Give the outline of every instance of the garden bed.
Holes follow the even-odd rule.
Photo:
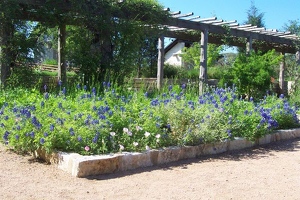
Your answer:
[[[60,170],[61,169],[69,173],[73,176],[80,177],[86,177],[91,175],[95,175],[112,173],[145,167],[154,166],[191,158],[195,158],[209,155],[218,154],[230,151],[243,149],[278,141],[296,138],[300,138],[300,129],[292,129],[288,130],[278,130],[271,134],[267,134],[254,142],[241,138],[235,138],[235,140],[228,140],[223,142],[211,144],[203,144],[196,146],[172,147],[156,150],[151,150],[140,153],[136,152],[127,152],[112,154],[93,156],[85,156],[75,153],[68,153],[60,152],[56,154],[46,155],[41,151],[36,152],[37,156],[53,164],[56,164]]]

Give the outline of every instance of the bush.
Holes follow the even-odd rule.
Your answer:
[[[233,67],[232,72],[234,78],[233,81],[238,88],[240,94],[246,94],[250,97],[258,97],[262,98],[270,88],[271,80],[272,75],[274,78],[274,72],[273,67],[278,66],[280,61],[283,57],[277,55],[274,50],[268,52],[264,54],[252,52],[249,56],[240,53],[235,62]]]

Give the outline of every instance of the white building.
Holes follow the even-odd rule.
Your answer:
[[[184,65],[183,59],[181,55],[184,47],[190,47],[191,45],[191,43],[177,39],[173,41],[165,48],[165,64],[169,64],[174,66],[183,67]]]

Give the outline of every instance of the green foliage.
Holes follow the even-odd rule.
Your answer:
[[[7,81],[7,87],[10,88],[22,87],[27,88],[35,88],[36,84],[38,85],[38,78],[39,77],[35,76],[34,69],[32,66],[24,65],[20,65],[16,67],[15,66],[8,80]]]
[[[43,64],[50,65],[57,65],[57,63],[58,65],[57,60],[53,59],[45,59],[43,62]]]
[[[219,66],[215,66],[208,68],[208,78],[211,79],[217,79],[221,80],[222,78],[226,77],[226,74],[230,74],[229,71],[231,67],[232,66],[221,66],[217,65]]]
[[[236,85],[240,94],[246,94],[250,97],[263,97],[266,93],[266,92],[270,87],[270,80],[273,75],[274,71],[274,66],[278,66],[282,58],[282,56],[277,55],[274,50],[266,53],[262,55],[259,53],[252,52],[251,55],[247,56],[243,54],[239,54],[233,66],[232,73],[234,77],[233,81]]]
[[[199,69],[200,65],[200,44],[197,42],[192,44],[192,46],[188,48],[184,47],[183,52],[184,52],[182,56],[186,66],[186,68],[191,69]],[[216,62],[218,59],[220,55],[220,53],[224,48],[223,46],[219,46],[214,44],[208,44],[208,52],[207,64],[208,68],[213,66]]]
[[[139,91],[137,92],[127,91],[123,88],[107,82],[98,88],[92,88],[91,91],[86,90],[86,86],[78,85],[76,91],[69,93],[62,85],[58,94],[45,93],[41,95],[38,90],[16,89],[4,92],[0,96],[1,101],[0,116],[0,140],[19,151],[32,152],[38,149],[48,152],[57,151],[77,152],[83,154],[99,154],[123,151],[141,151],[177,145],[195,145],[230,140],[236,137],[244,137],[251,140],[255,140],[277,128],[286,128],[299,127],[299,120],[295,118],[296,108],[291,106],[285,98],[268,97],[258,104],[253,102],[239,100],[234,89],[217,89],[198,97],[192,88],[187,85],[165,87],[161,93],[153,93],[151,98],[148,92]]]

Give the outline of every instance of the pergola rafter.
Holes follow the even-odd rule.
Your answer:
[[[195,42],[201,42],[201,52],[198,58],[201,60],[200,73],[199,79],[204,83],[199,83],[200,89],[199,87],[200,94],[203,90],[202,86],[204,86],[207,81],[206,73],[207,69],[206,57],[207,53],[207,46],[208,42],[218,44],[224,44],[222,38],[230,37],[227,45],[233,46],[246,47],[247,53],[249,53],[254,48],[258,48],[266,50],[274,49],[284,55],[286,53],[291,53],[299,55],[299,50],[295,44],[299,42],[299,37],[289,32],[277,32],[277,30],[266,30],[266,28],[254,26],[250,24],[239,25],[236,20],[228,21],[218,20],[217,17],[207,18],[201,19],[200,17],[194,18],[186,18],[182,13],[180,18],[173,16],[170,20],[163,24],[162,24],[165,30],[164,36],[174,38]],[[284,90],[284,75],[283,77],[284,65],[281,69],[279,80],[281,89]],[[238,38],[244,38],[246,43]],[[162,83],[161,79],[158,84]],[[195,32],[199,32],[199,34],[195,34]],[[162,78],[162,76],[158,76],[158,78]],[[160,84],[157,88],[161,88]]]

